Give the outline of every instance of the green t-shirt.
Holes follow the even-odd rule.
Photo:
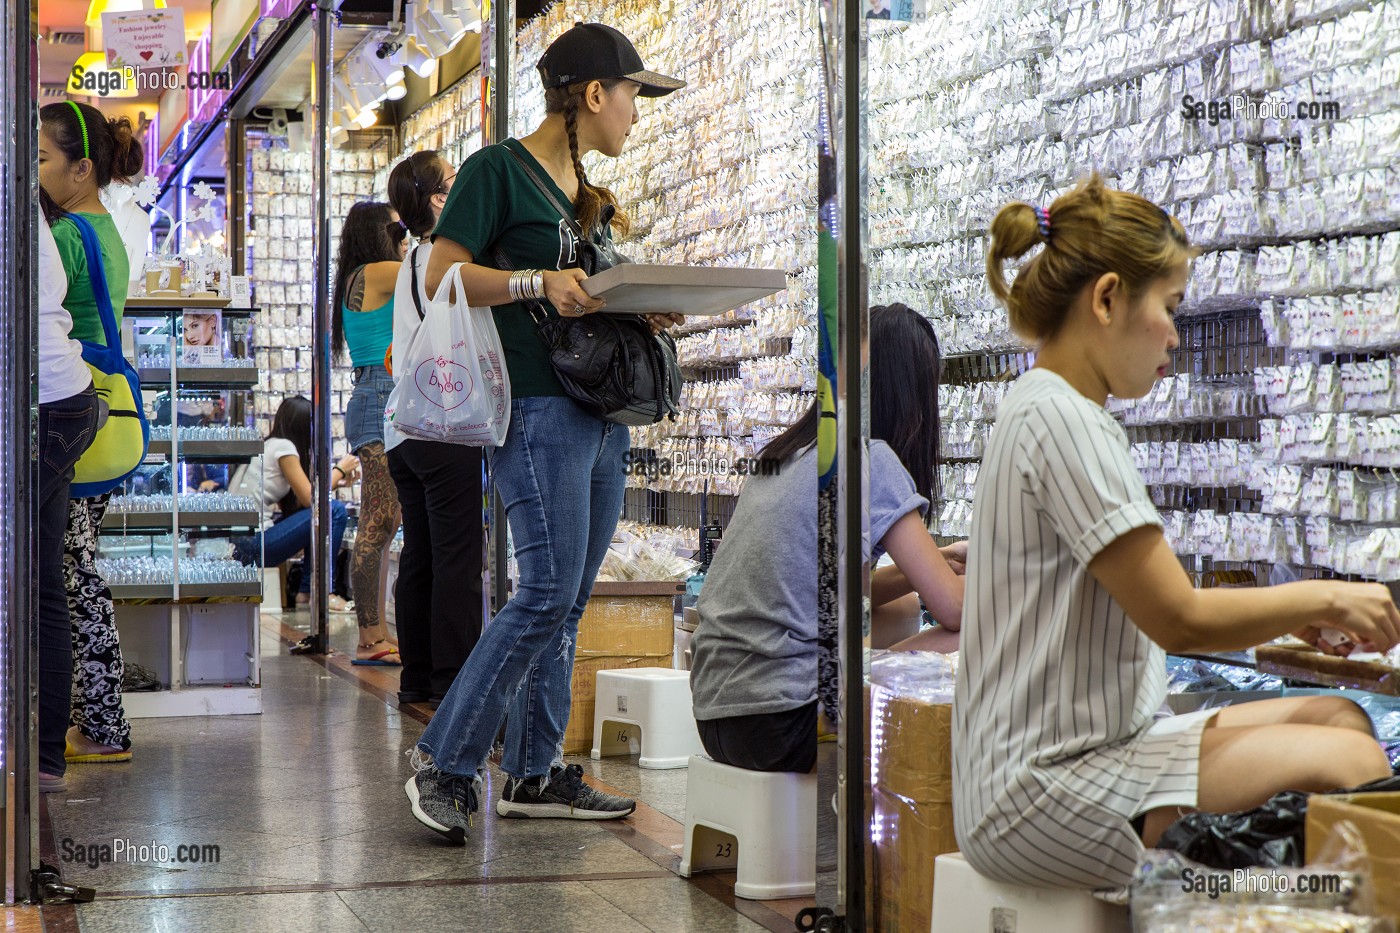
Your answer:
[[[559,270],[577,266],[577,240],[570,227],[504,146],[518,151],[552,189],[561,204],[569,206],[569,199],[517,139],[477,151],[461,167],[434,233],[469,249],[477,264],[498,269],[493,253],[497,245],[504,251],[515,269]],[[566,396],[553,370],[528,309],[518,302],[493,307],[493,315],[504,349],[512,397]],[[548,301],[541,302],[550,318],[558,315]]]
[[[60,220],[52,229],[66,275],[67,293],[62,305],[70,312],[73,322],[70,335],[73,339],[103,341],[104,335],[89,275],[87,258],[79,230],[72,221]],[[94,227],[100,245],[107,285],[117,325],[120,327],[128,290],[129,264],[126,247],[110,214],[80,213]]]

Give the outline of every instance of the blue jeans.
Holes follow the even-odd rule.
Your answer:
[[[75,465],[96,434],[99,400],[91,384],[82,393],[39,406],[38,568],[39,732],[39,767],[46,773],[59,776],[65,774],[65,734],[71,719],[71,695],[74,671],[73,652],[75,633],[70,615],[64,569],[64,540],[70,513],[69,491]]]
[[[570,711],[575,641],[580,617],[622,511],[625,487],[624,456],[631,446],[628,428],[591,417],[567,397],[528,397],[513,400],[508,435],[502,448],[488,451],[494,484],[505,506],[521,578],[511,599],[489,623],[417,745],[441,771],[470,776],[483,767],[503,719],[508,717],[503,769],[514,778],[547,776],[551,766],[562,762],[561,746]]]
[[[277,522],[257,535],[235,541],[235,552],[244,563],[251,563],[257,561],[259,538],[262,546],[262,567],[276,567],[311,546],[313,508],[305,508]],[[346,507],[339,499],[333,499],[331,503],[332,517],[332,537],[330,566],[334,568],[335,556],[340,550],[348,519]],[[300,592],[309,593],[312,575],[308,567],[301,579]]]

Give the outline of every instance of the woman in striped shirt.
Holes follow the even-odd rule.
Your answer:
[[[1227,812],[1254,807],[1281,790],[1322,791],[1359,784],[1391,773],[1365,713],[1348,699],[1324,696],[1263,701],[1179,716],[1159,716],[1166,698],[1165,653],[1244,649],[1292,632],[1317,645],[1323,628],[1344,632],[1352,644],[1385,650],[1400,641],[1400,614],[1384,585],[1313,580],[1260,589],[1195,589],[1162,534],[1160,517],[1131,461],[1126,433],[1103,408],[1107,397],[1140,398],[1166,373],[1178,341],[1173,315],[1184,294],[1193,249],[1179,223],[1139,195],[1108,189],[1096,174],[1044,210],[1020,202],[1003,207],[992,223],[988,273],[992,290],[1008,309],[1012,328],[1038,346],[1036,366],[1019,380],[1000,407],[976,491],[954,716],[955,830],[960,847],[977,871],[1000,880],[1041,886],[1089,889],[1120,897],[1141,852],[1186,811]],[[1042,246],[1006,286],[1002,264]]]

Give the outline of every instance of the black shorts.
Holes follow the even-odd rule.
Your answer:
[[[818,702],[814,701],[796,709],[776,713],[740,716],[711,720],[698,720],[697,724],[702,743],[708,755],[717,762],[748,770],[808,773],[814,767],[817,754],[817,722]]]

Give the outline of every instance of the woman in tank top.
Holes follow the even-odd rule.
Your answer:
[[[354,390],[343,420],[349,451],[358,457],[363,472],[360,511],[350,572],[358,629],[355,663],[399,665],[398,651],[388,644],[384,621],[383,568],[387,550],[400,522],[399,504],[385,454],[383,431],[384,412],[393,383],[384,362],[392,341],[394,288],[406,244],[406,228],[387,204],[361,201],[351,208],[341,233],[333,305],[332,347],[337,363],[348,353],[354,374]]]

